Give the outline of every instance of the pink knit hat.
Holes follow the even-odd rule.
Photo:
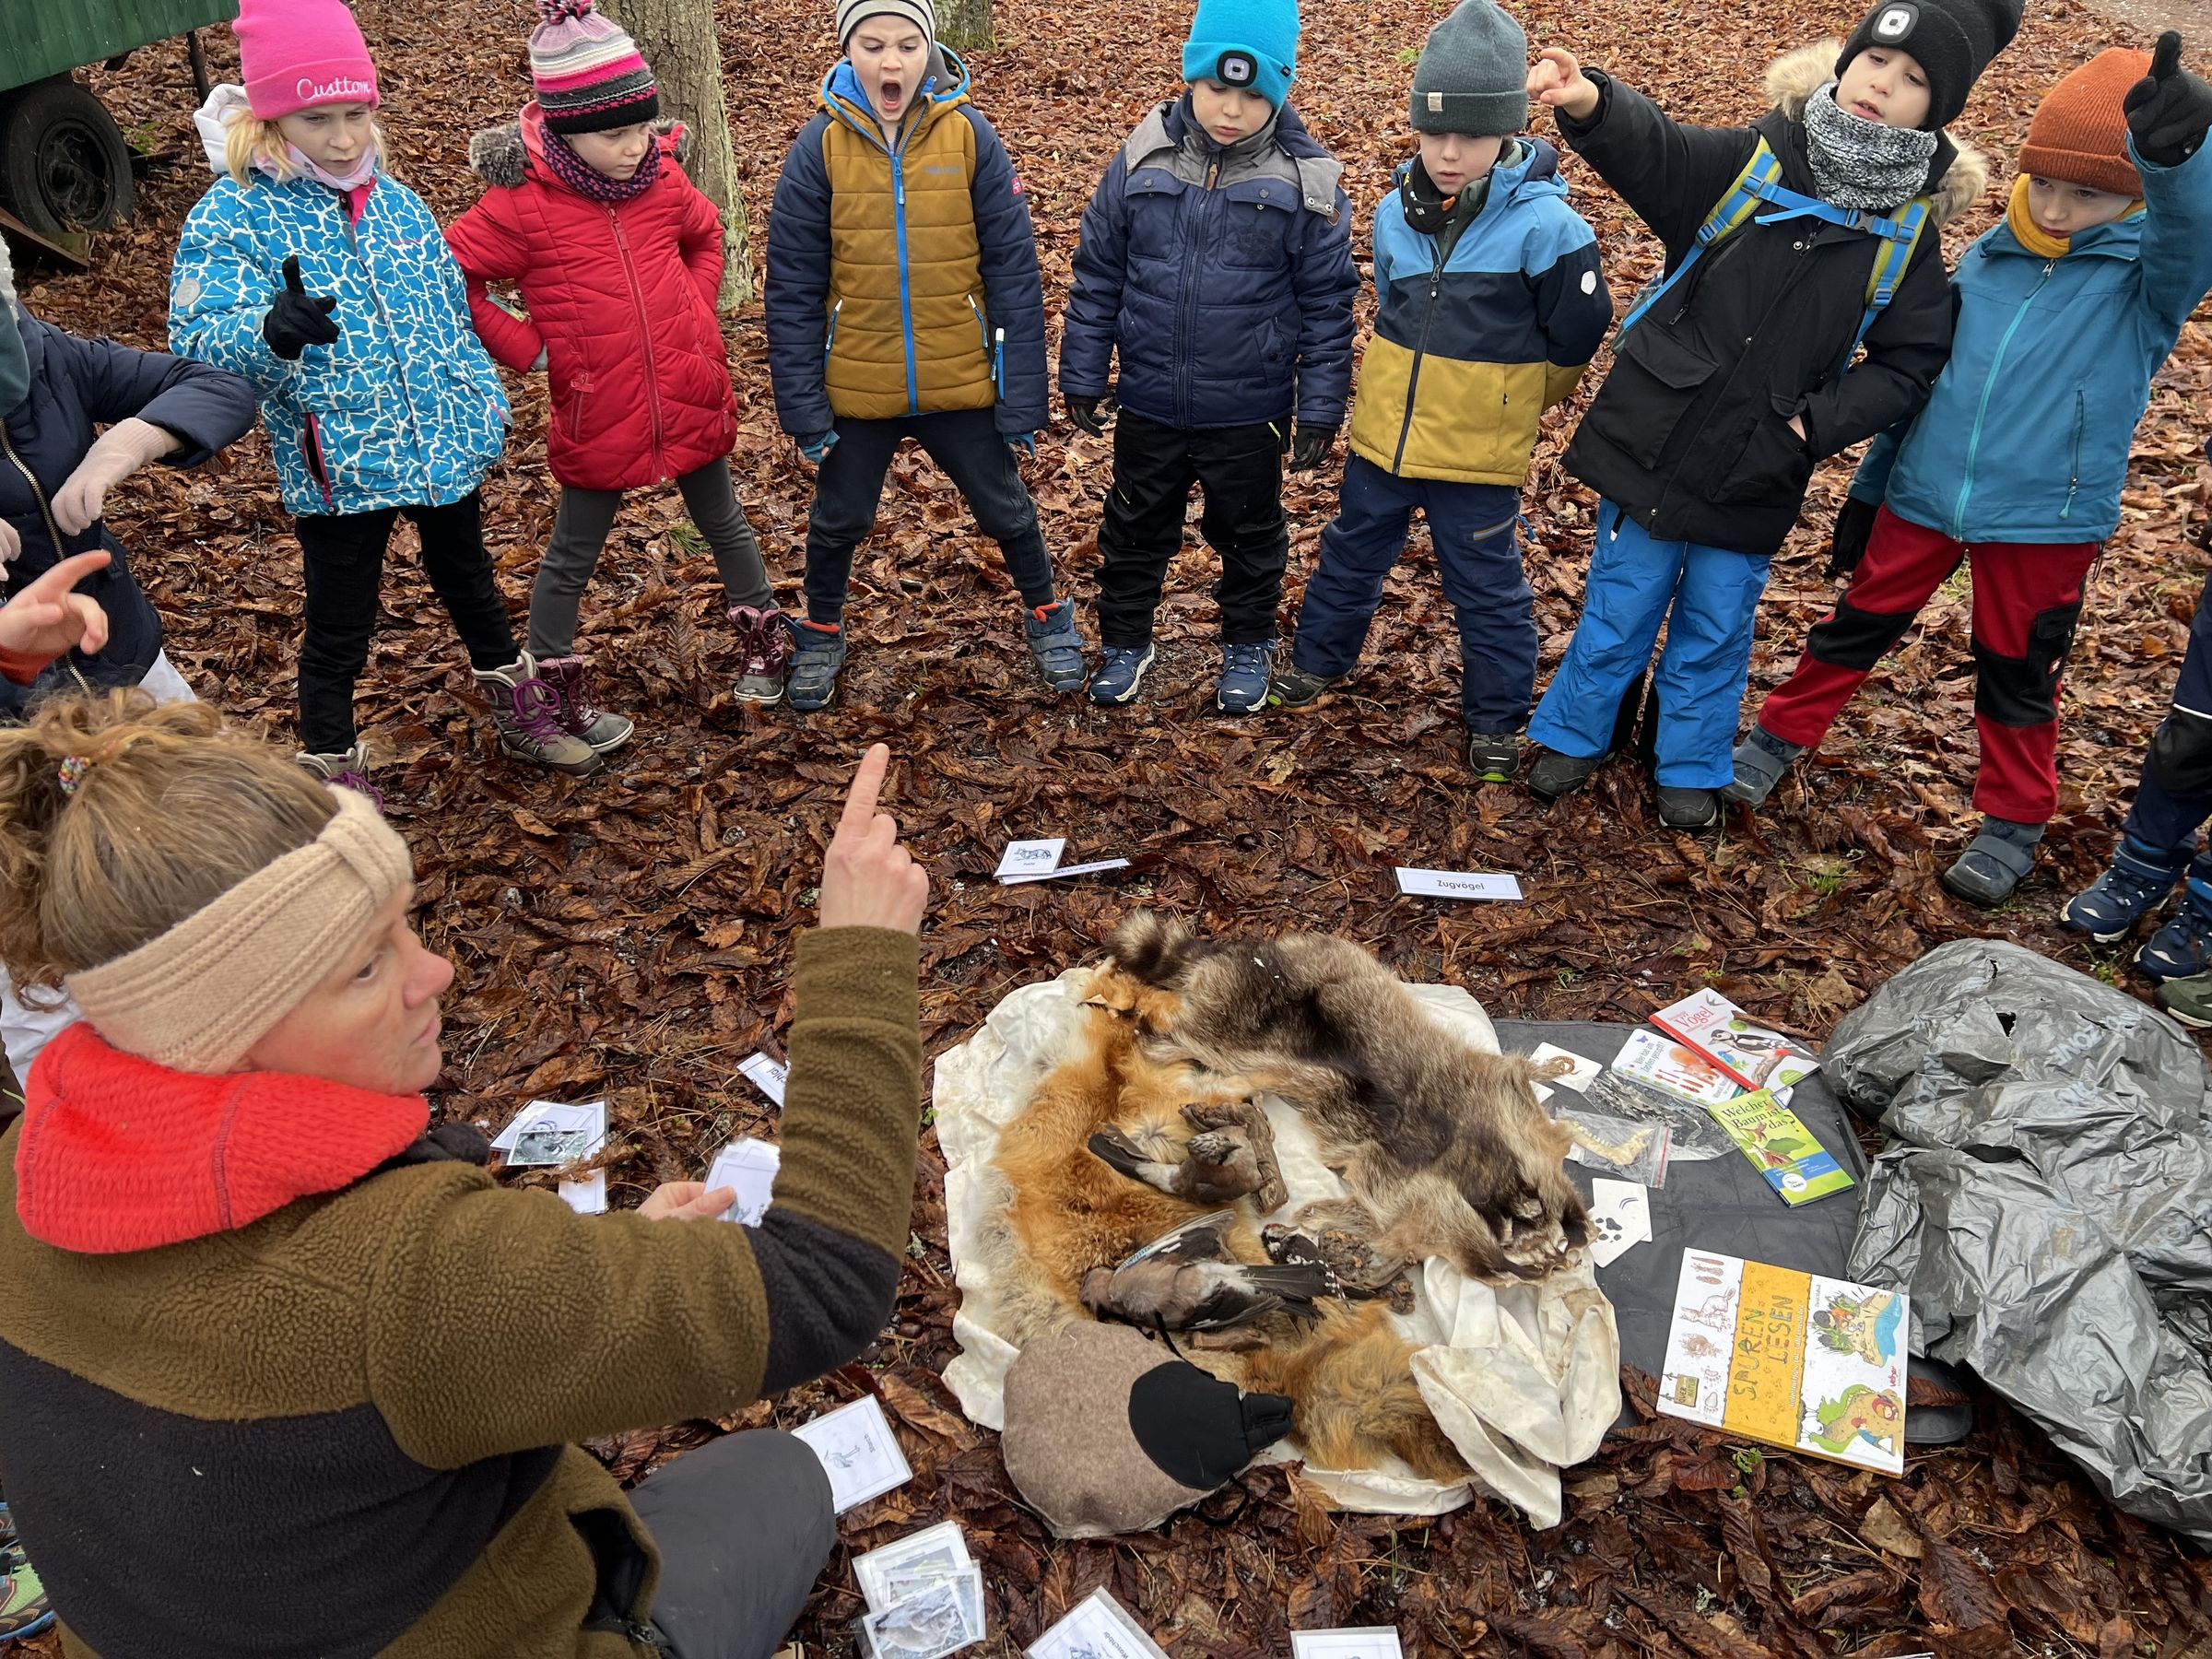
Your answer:
[[[343,0],[242,0],[233,29],[240,44],[241,74],[253,114],[267,122],[314,105],[336,102],[379,103],[376,72],[354,13]]]
[[[606,131],[656,119],[659,110],[656,81],[630,36],[613,21],[594,10],[594,0],[535,0],[542,19],[529,38],[529,54],[536,99],[547,126],[557,134],[576,135]]]

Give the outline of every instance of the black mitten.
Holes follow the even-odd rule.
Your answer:
[[[289,254],[283,263],[284,287],[275,292],[263,325],[264,337],[274,354],[287,360],[296,360],[308,345],[331,345],[338,339],[340,332],[331,316],[338,302],[335,297],[311,295],[304,288],[299,258]]]
[[[1836,519],[1830,547],[1830,559],[1826,571],[1828,578],[1847,577],[1855,571],[1865,550],[1880,503],[1867,501],[1854,496],[1847,498]]]
[[[2150,74],[2136,83],[2124,99],[2124,114],[2136,149],[2144,159],[2160,167],[2176,167],[2196,153],[2212,124],[2212,86],[2181,66],[2182,35],[2171,29],[2160,35],[2155,48]]]
[[[1315,426],[1301,422],[1298,425],[1289,462],[1290,470],[1297,472],[1308,472],[1320,465],[1327,457],[1338,434],[1336,426]]]
[[[1067,395],[1065,399],[1068,417],[1072,424],[1090,436],[1102,436],[1116,406],[1112,398]]]

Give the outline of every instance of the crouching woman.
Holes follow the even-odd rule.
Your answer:
[[[0,732],[0,955],[22,982],[67,985],[86,1016],[42,1053],[0,1159],[0,1461],[16,1520],[55,1606],[70,1657],[278,1655],[766,1655],[794,1622],[834,1542],[830,1486],[806,1447],[773,1431],[730,1436],[681,1458],[627,1494],[575,1441],[690,1418],[717,1418],[853,1359],[888,1319],[908,1230],[920,1102],[916,938],[927,884],[875,807],[888,753],[864,759],[827,856],[818,928],[798,942],[781,1175],[760,1227],[706,1224],[734,1195],[677,1182],[632,1213],[580,1218],[552,1195],[497,1185],[472,1130],[432,1125],[422,1093],[441,1073],[439,1004],[453,972],[414,932],[409,851],[359,793],[332,789],[206,711],[122,693],[47,702],[23,728]]]

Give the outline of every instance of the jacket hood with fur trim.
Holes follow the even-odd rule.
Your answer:
[[[1763,91],[1773,106],[1791,120],[1802,120],[1805,105],[1814,92],[1835,78],[1834,67],[1843,47],[1841,40],[1833,37],[1787,53],[1769,65],[1763,78]],[[1990,167],[1983,152],[1946,133],[1939,135],[1954,150],[1952,161],[1931,193],[1931,214],[1936,225],[1946,224],[1971,206],[1986,190],[1990,177]]]
[[[468,142],[469,169],[491,186],[512,187],[521,184],[528,175],[535,145],[524,129],[524,122],[536,116],[535,103],[527,106],[519,119],[477,132]],[[654,123],[654,129],[665,148],[681,166],[687,163],[690,147],[688,130],[679,123],[671,120]]]

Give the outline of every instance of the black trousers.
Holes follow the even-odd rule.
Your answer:
[[[1220,639],[1226,645],[1274,641],[1288,543],[1282,500],[1282,449],[1277,427],[1266,424],[1185,431],[1123,411],[1115,419],[1113,480],[1106,502],[1098,541],[1103,557],[1098,609],[1101,643],[1110,648],[1138,649],[1149,641],[1169,564],[1180,549],[1190,489],[1195,483],[1203,492],[1201,532],[1221,559],[1222,572],[1212,592],[1220,612]]]
[[[807,538],[805,585],[809,620],[829,626],[841,622],[853,553],[876,524],[885,476],[900,442],[910,436],[920,444],[965,497],[983,535],[997,542],[1024,604],[1031,608],[1050,605],[1056,599],[1051,562],[1035,509],[1011,450],[996,429],[992,409],[942,411],[888,420],[837,419],[838,441],[819,465]]]
[[[477,670],[491,670],[513,663],[519,654],[511,623],[482,535],[480,495],[475,493],[443,507],[410,506],[337,515],[300,515],[295,524],[305,563],[305,631],[298,668],[300,743],[310,753],[336,753],[350,747],[357,737],[352,710],[355,684],[365,665],[378,618],[382,572],[390,534],[403,513],[418,527],[423,571],[453,620]]]

